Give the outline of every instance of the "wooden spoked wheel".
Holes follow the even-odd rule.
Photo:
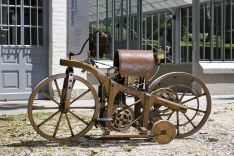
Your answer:
[[[186,113],[182,113],[178,111],[172,110],[164,107],[159,104],[154,104],[154,110],[160,115],[163,120],[167,120],[171,122],[176,128],[177,133],[175,138],[181,138],[189,136],[200,130],[207,120],[210,114],[211,110],[211,97],[207,88],[203,82],[194,76],[190,74],[181,72],[172,72],[174,73],[169,73],[162,76],[157,79],[149,86],[149,90],[151,93],[171,101],[178,103],[182,105],[187,106],[188,109]]]
[[[49,140],[61,142],[66,141],[74,141],[85,135],[92,127],[94,125],[99,113],[99,106],[98,97],[96,92],[92,85],[82,78],[74,75],[73,78],[71,96],[69,109],[64,110],[61,106],[63,105],[62,94],[62,89],[66,74],[58,74],[49,77],[40,82],[35,88],[32,93],[29,99],[28,106],[28,116],[32,126],[41,136]],[[39,96],[42,96],[48,99],[43,105],[39,104],[38,100],[34,100]],[[52,96],[48,91],[49,86],[53,86],[52,87],[56,95]],[[64,90],[66,91],[66,87]]]

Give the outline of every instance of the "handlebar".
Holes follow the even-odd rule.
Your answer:
[[[92,37],[98,33],[102,33],[102,32],[98,30],[93,33],[89,33],[92,35],[89,35],[89,36],[84,43],[80,51],[78,51],[80,52],[76,54],[72,52],[70,52],[68,53],[69,57],[70,60],[72,56],[79,55],[83,52],[84,48],[88,42],[91,38]]]

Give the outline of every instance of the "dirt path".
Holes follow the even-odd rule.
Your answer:
[[[119,156],[128,155],[175,155],[210,155],[214,156],[219,155],[234,155],[234,103],[221,104],[215,103],[213,106],[211,115],[208,121],[202,129],[194,135],[185,139],[175,139],[170,144],[160,145],[150,140],[92,140],[82,139],[78,142],[61,144],[49,142],[39,136],[32,128],[28,120],[26,115],[0,115],[0,155],[72,155],[78,155],[82,156],[87,155],[93,156],[94,155],[121,155]]]

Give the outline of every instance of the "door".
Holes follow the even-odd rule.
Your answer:
[[[47,32],[48,28],[47,21],[48,14],[46,0],[0,0],[0,68],[0,100],[6,100],[27,99],[35,85],[44,78],[48,75],[48,41]]]

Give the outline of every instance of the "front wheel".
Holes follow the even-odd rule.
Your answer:
[[[70,105],[69,110],[65,111],[61,109],[62,99],[62,92],[63,84],[65,81],[66,74],[58,74],[49,77],[40,82],[32,92],[28,102],[28,116],[31,124],[38,134],[47,139],[53,141],[63,142],[64,141],[73,141],[77,140],[86,134],[92,127],[94,125],[99,113],[99,105],[97,93],[90,83],[78,76],[74,75],[73,78]],[[41,95],[49,100],[45,100],[43,105],[37,103],[39,101],[34,99]],[[49,87],[53,87],[57,96],[53,96],[47,92]]]

